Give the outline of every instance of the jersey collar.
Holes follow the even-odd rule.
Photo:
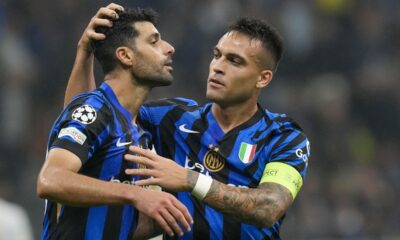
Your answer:
[[[247,121],[225,133],[223,131],[212,113],[211,108],[212,104],[210,103],[205,106],[206,117],[209,125],[209,127],[216,136],[218,140],[223,141],[221,140],[225,139],[234,134],[255,124],[264,116],[264,111],[262,107],[258,104],[257,105],[257,112]]]

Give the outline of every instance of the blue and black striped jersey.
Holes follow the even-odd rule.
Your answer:
[[[246,122],[226,133],[222,131],[211,111],[211,103],[202,107],[192,100],[178,98],[154,101],[142,106],[139,117],[143,127],[151,132],[156,150],[160,155],[173,159],[183,167],[200,172],[228,185],[246,188],[256,188],[259,184],[266,165],[271,162],[281,162],[293,166],[300,174],[304,178],[306,174],[309,154],[309,142],[299,126],[284,114],[272,113],[258,106],[258,111]],[[253,225],[242,223],[211,208],[186,192],[176,194],[180,201],[184,203],[191,213],[194,219],[194,224],[190,233],[186,233],[181,239],[280,239],[279,231],[283,218],[278,221],[270,228],[259,228]]]
[[[146,148],[149,143],[150,135],[132,124],[132,117],[129,111],[121,106],[113,90],[104,82],[98,89],[78,96],[71,101],[55,122],[51,130],[48,145],[48,151],[53,148],[62,148],[70,151],[81,159],[82,166],[78,173],[84,175],[105,181],[120,183],[131,184],[135,179],[125,174],[125,169],[135,167],[130,163],[124,160],[123,156],[127,153],[129,145],[134,144]],[[43,226],[42,239],[124,239],[130,239],[137,224],[137,212],[131,205],[84,207],[74,207],[47,200]]]

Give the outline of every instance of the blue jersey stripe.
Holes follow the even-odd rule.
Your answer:
[[[223,227],[223,215],[212,208],[207,206],[205,208],[205,215],[206,219],[213,219],[212,223],[212,227],[210,229],[210,235],[209,239],[215,240],[222,239],[223,239],[223,233],[222,231],[218,231],[215,229],[222,229]]]
[[[191,200],[190,194],[186,192],[179,192],[177,196],[177,197],[181,203],[182,202],[185,205],[189,212],[192,217],[194,214],[194,208],[193,204]],[[184,231],[184,237],[183,235],[180,239],[190,240],[193,239],[193,231],[188,232]],[[192,227],[193,229],[193,226]]]
[[[136,215],[135,217],[136,212],[130,205],[124,207],[123,212],[121,226],[119,239],[122,240],[129,239],[129,236],[131,236],[133,232],[132,230],[136,229]],[[135,224],[133,227],[132,224]]]
[[[85,239],[89,240],[94,239],[102,239],[104,225],[106,218],[108,207],[106,206],[100,206],[98,207],[94,207],[90,208],[86,224],[85,235]]]

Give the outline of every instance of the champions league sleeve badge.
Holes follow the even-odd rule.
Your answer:
[[[83,124],[90,124],[94,122],[96,120],[97,116],[96,110],[90,105],[83,105],[74,110],[74,111],[72,114],[72,119],[77,121]]]

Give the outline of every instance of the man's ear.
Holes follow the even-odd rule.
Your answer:
[[[256,84],[256,87],[261,89],[262,88],[266,87],[271,81],[273,77],[273,72],[270,70],[262,70],[258,80]]]
[[[124,66],[131,66],[135,63],[136,59],[135,60],[135,55],[131,49],[127,47],[118,47],[115,52],[115,54],[117,58],[121,63]]]

